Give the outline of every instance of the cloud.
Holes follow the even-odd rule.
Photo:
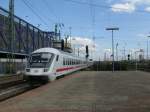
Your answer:
[[[108,49],[104,49],[104,52],[111,52],[111,48],[106,48]]]
[[[119,3],[114,4],[110,7],[113,7],[110,9],[114,12],[125,12],[130,13],[135,11],[139,5],[150,5],[150,0],[123,0]],[[146,11],[150,12],[150,7],[146,7],[148,8],[145,8],[145,12]]]
[[[112,5],[112,11],[115,12],[130,12],[130,13],[134,11],[135,11],[135,6],[133,4],[129,3],[120,3]]]
[[[150,4],[150,0],[123,0],[123,1],[131,3],[135,5],[140,5],[144,4],[149,5]]]
[[[146,10],[144,11],[150,12],[150,7],[148,7],[144,9]]]
[[[80,51],[85,51],[85,46],[88,45],[90,51],[95,51],[96,50],[96,46],[97,46],[92,39],[80,37],[72,37],[72,38],[71,42],[73,47],[76,48],[80,48]]]
[[[142,39],[147,39],[149,35],[148,33],[144,33],[142,34],[143,33],[136,35]]]

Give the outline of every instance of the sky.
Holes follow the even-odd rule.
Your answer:
[[[139,49],[144,49],[146,55],[146,48],[147,36],[150,35],[150,0],[15,0],[15,15],[16,15],[32,24],[36,26],[43,30],[50,31],[54,30],[54,23],[60,23],[65,25],[62,29],[62,36],[69,33],[69,27],[71,27],[71,33],[73,40],[71,41],[76,41],[84,45],[89,44],[92,53],[90,56],[96,59],[104,60],[104,53],[108,53],[107,54],[109,58],[111,54],[111,32],[104,29],[111,27],[118,27],[119,31],[114,31],[114,36],[115,46],[118,42],[118,52],[121,59],[123,53],[123,49],[127,50],[126,51],[126,55],[130,53],[131,51],[135,52]],[[0,6],[8,10],[8,0],[0,0]],[[84,49],[81,45],[81,50]],[[30,8],[26,5],[27,3],[30,7]],[[95,38],[93,41],[93,37]]]

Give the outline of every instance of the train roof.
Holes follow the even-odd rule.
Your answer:
[[[65,52],[54,48],[42,48],[38,49],[31,53],[45,52],[49,52],[57,55],[62,54],[67,55],[78,58],[82,59],[86,59],[85,58],[76,56],[72,53]]]
[[[60,51],[54,48],[42,48],[38,49],[31,53],[45,52],[47,52],[55,54],[59,54],[60,52]]]

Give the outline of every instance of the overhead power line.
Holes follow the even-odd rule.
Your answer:
[[[94,42],[95,40],[95,34],[94,30],[95,26],[95,9],[92,4],[93,4],[93,0],[90,0],[90,11],[92,19],[92,37]]]
[[[48,0],[41,0],[48,10],[49,11],[50,11],[53,16],[57,19],[59,20],[58,16],[55,14],[53,9],[51,8],[50,7],[48,2],[46,1]]]
[[[92,3],[92,4],[87,2],[83,2],[74,0],[63,0],[65,1],[74,3],[83,5],[87,5],[91,6],[91,5],[95,7],[101,8],[105,8],[109,9],[107,8],[112,9],[125,10],[125,11],[129,9],[125,8],[119,8],[111,6],[104,5],[96,4]],[[150,13],[144,10],[136,10],[136,12],[137,12]]]
[[[53,22],[55,21],[50,18],[48,17],[50,16],[43,15],[45,14],[40,11],[42,10],[40,10],[36,7],[33,5],[31,4],[33,3],[30,3],[29,0],[25,0],[28,1],[28,4],[30,4],[30,6],[33,6],[31,7],[37,11],[37,12],[41,12],[39,13],[41,14],[43,18],[47,19],[49,21]],[[42,8],[44,11],[45,8],[46,7]],[[43,2],[43,1],[42,0],[42,2]],[[38,7],[39,7],[39,6],[38,5]],[[40,7],[41,9],[41,6]],[[45,12],[46,12],[46,11],[45,10]]]
[[[46,20],[42,20],[44,19],[32,8],[31,4],[29,4],[27,0],[22,0],[25,5],[32,11],[34,15],[38,17],[47,27],[49,25],[44,21]]]

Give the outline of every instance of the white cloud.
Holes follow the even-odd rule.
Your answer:
[[[129,3],[120,3],[112,5],[112,11],[115,12],[130,12],[130,13],[134,11],[135,10],[135,6],[133,4]]]
[[[148,7],[144,9],[146,10],[144,11],[150,12],[150,7]]]
[[[135,11],[139,5],[150,5],[150,0],[122,0],[121,3],[117,3],[113,5],[112,6],[112,11],[115,12],[126,12],[130,13]],[[144,10],[150,12],[150,7],[148,7]]]
[[[72,38],[71,42],[73,47],[78,48],[80,48],[80,51],[85,51],[85,46],[88,45],[89,49],[89,50],[94,51],[96,50],[96,46],[97,46],[92,39],[80,37],[72,37]]]
[[[148,33],[144,33],[142,34],[143,33],[136,35],[142,39],[147,39],[149,35]]]
[[[108,49],[104,49],[104,52],[111,52],[111,48],[106,48]]]
[[[149,5],[150,4],[150,0],[123,0],[123,1],[131,3],[135,5],[139,5],[144,4]]]

